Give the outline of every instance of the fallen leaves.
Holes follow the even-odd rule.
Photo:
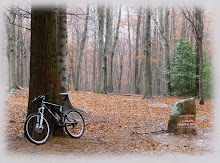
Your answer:
[[[198,105],[199,101],[196,99],[197,107],[197,116],[196,125],[199,134],[191,138],[190,137],[176,136],[168,134],[164,132],[158,132],[147,134],[143,133],[166,130],[172,106],[184,98],[170,97],[156,97],[153,99],[142,99],[142,96],[136,95],[127,96],[123,95],[106,95],[87,92],[80,92],[70,91],[69,96],[71,103],[75,107],[85,111],[88,115],[84,117],[86,125],[85,133],[81,139],[72,139],[67,136],[63,138],[59,137],[55,139],[50,140],[42,147],[34,149],[39,153],[44,152],[58,152],[63,153],[68,152],[91,153],[116,153],[131,152],[154,151],[179,152],[188,153],[208,152],[209,148],[205,148],[198,143],[200,141],[208,146],[210,139],[209,137],[205,136],[204,132],[210,132],[213,127],[213,107],[212,100],[207,100],[204,105]],[[30,143],[23,138],[23,127],[27,111],[28,97],[28,91],[17,91],[16,93],[10,96],[6,102],[6,115],[7,131],[6,136],[8,137],[10,150],[23,151],[28,151],[29,149]],[[27,149],[22,147],[26,145]]]

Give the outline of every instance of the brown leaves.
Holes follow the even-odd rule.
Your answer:
[[[153,151],[165,151],[182,152],[186,153],[193,152],[207,151],[207,148],[204,148],[198,145],[197,141],[204,142],[201,144],[210,144],[206,135],[202,133],[212,129],[213,114],[212,107],[212,100],[207,100],[203,106],[198,104],[199,100],[196,100],[197,106],[197,118],[196,123],[198,131],[198,136],[192,137],[175,136],[162,132],[151,133],[151,132],[165,130],[167,129],[167,125],[172,107],[176,102],[181,100],[184,98],[170,97],[154,97],[154,99],[142,99],[142,95],[125,95],[106,95],[87,92],[81,92],[69,91],[69,97],[71,102],[74,107],[84,110],[88,114],[84,115],[86,126],[85,133],[81,139],[72,139],[67,136],[63,138],[58,137],[47,142],[44,147],[33,149],[36,150],[40,150],[37,152],[50,152],[55,143],[57,147],[62,145],[59,151],[52,151],[64,153],[66,152],[97,153],[117,153],[130,152]],[[7,134],[8,138],[23,137],[23,129],[24,121],[26,116],[28,99],[28,91],[18,91],[9,98],[6,105],[7,107]],[[12,149],[10,150],[15,150],[14,145],[17,146],[16,150],[25,150],[25,148],[20,148],[19,143],[17,142],[11,145]],[[22,138],[22,143],[20,146],[25,146],[23,139]],[[30,145],[30,143],[26,141],[26,146]],[[19,139],[14,139],[12,140],[16,141]]]

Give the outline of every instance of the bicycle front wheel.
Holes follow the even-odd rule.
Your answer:
[[[67,115],[67,116],[65,124],[65,129],[69,136],[73,138],[79,138],[83,135],[85,127],[84,119],[83,118],[81,114],[76,111],[70,111]]]
[[[43,121],[42,126],[38,125],[41,123],[39,123],[41,116],[39,113],[33,113],[35,114],[30,114],[27,118],[25,122],[24,131],[25,129],[25,134],[30,142],[34,143],[35,144],[43,144],[48,140],[50,133],[50,129],[48,121],[43,116]]]

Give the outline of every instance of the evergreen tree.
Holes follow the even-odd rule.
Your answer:
[[[172,90],[171,95],[182,96],[193,96],[196,88],[196,84],[195,83],[198,78],[198,75],[196,75],[196,68],[195,53],[192,49],[192,48],[188,42],[184,42],[181,38],[177,44],[175,55],[172,60],[171,63],[171,69],[166,73],[171,75],[170,83],[171,83]]]

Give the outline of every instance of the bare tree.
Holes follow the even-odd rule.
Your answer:
[[[78,91],[79,89],[79,79],[81,67],[81,62],[82,58],[85,45],[87,34],[88,23],[89,11],[89,5],[87,5],[87,9],[85,21],[83,34],[82,35],[82,39],[80,45],[78,59],[77,68],[75,82],[75,90]]]
[[[98,6],[99,28],[98,34],[99,46],[98,54],[99,54],[98,71],[99,71],[98,74],[97,91],[100,93],[102,92],[102,87],[103,89],[102,83],[103,85],[102,78],[102,64],[104,49],[104,21],[105,14],[104,13],[104,7],[105,6],[101,5],[99,6]]]
[[[142,7],[141,6],[138,10],[137,24],[136,33],[136,53],[135,53],[136,55],[134,67],[134,83],[135,93],[138,94],[140,93],[139,88],[138,72],[138,66],[139,68],[138,64],[139,48],[140,31],[141,17]]]
[[[169,60],[170,56],[169,57],[170,53],[170,49],[169,36],[169,11],[168,6],[165,10],[165,28],[164,32],[165,46],[165,53],[164,57],[165,65],[164,64],[165,70],[166,72],[170,70],[170,64]],[[170,95],[171,87],[169,80],[170,82],[170,76],[167,72],[165,75],[164,95],[166,96]]]
[[[146,75],[145,78],[145,91],[144,98],[152,98],[152,79],[151,62],[151,10],[148,8],[146,12],[146,28],[145,45],[145,49],[144,51],[146,59],[145,68]]]
[[[196,80],[196,95],[198,95],[200,99],[200,104],[204,104],[203,91],[203,48],[202,50],[203,42],[203,10],[200,8],[196,7],[194,12],[194,16],[192,13],[189,9],[185,7],[185,9],[180,8],[184,16],[190,23],[193,28],[195,38],[196,42],[196,75],[200,76],[198,80]]]
[[[116,48],[119,38],[119,30],[121,19],[121,5],[119,8],[118,19],[117,23],[116,32],[114,36],[114,42],[112,48],[110,59],[110,65],[109,76],[108,91],[111,92],[113,91],[113,59],[115,54]]]
[[[109,4],[108,7],[106,9],[106,26],[105,43],[103,59],[103,88],[102,93],[107,94],[108,90],[107,85],[107,58],[110,54],[111,56],[112,44],[112,8]],[[109,78],[108,81],[110,80]]]
[[[9,94],[13,93],[16,90],[17,86],[17,77],[16,72],[17,74],[16,67],[16,61],[17,51],[16,38],[15,27],[15,23],[16,13],[13,7],[11,7],[8,14],[5,14],[7,22],[6,25],[7,29],[8,45],[8,52],[9,70]]]

